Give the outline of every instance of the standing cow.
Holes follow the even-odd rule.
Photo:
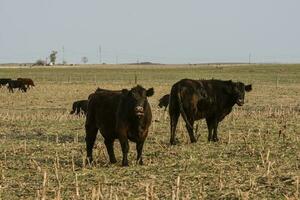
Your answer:
[[[169,104],[169,99],[170,95],[168,94],[167,94],[165,95],[159,99],[159,104],[158,105],[160,108],[165,107],[164,111],[165,109],[165,112]]]
[[[69,113],[72,114],[79,115],[81,111],[86,115],[87,112],[88,100],[78,100],[80,101],[75,101],[72,106],[72,111]]]
[[[33,88],[35,85],[32,79],[28,78],[19,78],[16,80],[21,81],[26,85],[27,89],[29,89],[31,85]]]
[[[27,89],[25,85],[22,81],[14,80],[12,80],[8,82],[8,86],[7,87],[10,93],[11,91],[13,94],[14,90],[12,89],[17,88],[22,91],[25,92],[27,91]]]
[[[218,141],[217,132],[218,125],[224,118],[227,115],[231,112],[232,108],[235,104],[242,106],[244,102],[245,91],[248,92],[252,90],[252,86],[239,82],[216,80],[199,80],[183,79],[173,85],[171,91],[169,110],[171,133],[170,144],[175,145],[175,132],[179,116],[181,114],[186,124],[186,126],[191,142],[197,142],[193,132],[194,121],[205,118],[208,128],[208,141]]]
[[[115,139],[119,139],[121,146],[123,155],[122,166],[128,166],[128,161],[127,156],[129,149],[128,140],[135,142],[137,151],[137,160],[139,164],[143,164],[142,157],[142,153],[144,142],[148,134],[148,130],[151,123],[152,117],[151,109],[147,99],[154,94],[153,87],[147,90],[141,86],[138,85],[130,90],[124,89],[121,91],[112,91],[106,90],[98,91],[90,95],[85,127],[86,131],[86,137],[87,159],[90,163],[93,160],[92,155],[93,148],[98,130],[99,130],[104,138],[104,142],[106,146],[109,157],[111,163],[116,163],[116,160],[113,147]]]

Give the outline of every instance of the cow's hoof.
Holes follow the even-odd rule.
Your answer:
[[[139,165],[143,165],[144,164],[142,160],[139,160],[138,164],[139,162]]]
[[[217,138],[213,138],[213,142],[218,142],[220,140]]]
[[[128,161],[122,161],[122,166],[124,167],[129,166]]]
[[[196,143],[197,141],[195,138],[193,139],[191,139],[191,143]]]
[[[110,162],[112,164],[117,163],[117,160],[115,159],[111,159]]]
[[[93,159],[91,158],[86,158],[85,163],[86,166],[92,166],[93,162]]]
[[[177,138],[173,140],[170,140],[170,144],[173,145],[179,144],[179,140]]]

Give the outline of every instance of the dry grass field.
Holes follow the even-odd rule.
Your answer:
[[[16,92],[12,94],[5,88],[0,88],[0,199],[142,199],[150,200],[157,199],[300,199],[300,65],[240,65],[228,66],[216,65],[140,66],[104,66],[54,68],[0,68],[0,78],[31,77],[37,86],[26,93]],[[119,143],[115,143],[116,156],[119,162],[110,165],[102,137],[98,135],[94,152],[95,166],[85,166],[84,118],[69,115],[73,100],[84,99],[98,87],[110,89],[130,88],[135,85],[135,74],[138,83],[146,88],[154,87],[156,93],[149,100],[152,108],[153,120],[144,148],[144,165],[140,166],[135,163],[136,152],[134,143],[130,142],[129,159],[129,167],[121,167],[121,151]],[[246,104],[242,107],[235,106],[232,112],[219,126],[219,143],[207,143],[207,129],[204,120],[198,122],[200,136],[197,143],[191,145],[182,119],[176,132],[180,143],[175,146],[169,146],[169,115],[157,107],[159,97],[169,92],[171,85],[182,78],[235,80],[253,84],[253,91],[246,94]]]

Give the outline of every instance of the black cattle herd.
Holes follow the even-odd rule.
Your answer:
[[[26,92],[30,87],[34,87],[35,86],[33,80],[29,78],[18,78],[17,80],[13,80],[9,78],[1,78],[0,81],[0,88],[4,86],[7,86],[8,91],[14,93],[14,89],[17,89],[23,92]]]
[[[86,135],[86,142],[87,160],[88,164],[93,162],[92,152],[98,131],[103,135],[105,145],[109,156],[110,163],[117,163],[114,152],[114,142],[117,138],[121,145],[123,157],[122,166],[128,166],[128,161],[127,157],[129,149],[129,140],[136,143],[137,161],[139,164],[143,164],[142,153],[145,140],[147,136],[152,119],[152,113],[148,98],[154,95],[154,88],[146,89],[139,85],[130,89],[112,90],[97,88],[95,92],[89,95],[87,100],[74,101],[70,114],[80,115],[82,112],[86,117],[85,127]],[[216,80],[202,80],[182,79],[176,83],[171,87],[170,94],[167,94],[160,98],[158,106],[166,110],[169,104],[170,128],[170,144],[173,145],[178,141],[175,134],[179,116],[181,115],[185,123],[190,140],[193,143],[197,141],[194,132],[193,126],[195,121],[205,118],[208,129],[208,141],[218,142],[217,130],[218,124],[231,112],[233,105],[243,106],[246,92],[252,91],[252,86],[239,82]],[[16,80],[6,79],[0,79],[0,86],[6,85],[11,93],[15,87],[24,92],[31,86],[34,86],[33,80],[26,78],[20,78]]]

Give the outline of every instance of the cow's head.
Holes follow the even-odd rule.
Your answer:
[[[161,100],[159,100],[159,105],[158,103],[159,108],[162,108],[164,106],[164,102]]]
[[[171,95],[166,94],[168,95],[164,95],[160,100],[159,98],[159,102],[158,106],[161,108],[165,106],[166,108],[168,106],[169,102],[169,96]]]
[[[123,97],[125,97],[126,101],[126,105],[128,106],[129,112],[133,112],[136,117],[140,118],[144,116],[145,109],[148,103],[147,98],[148,97],[152,96],[154,93],[154,89],[152,88],[150,88],[147,90],[141,86],[140,85],[136,85],[138,86],[132,88],[131,90],[123,89],[122,92]]]
[[[252,89],[252,85],[245,85],[244,83],[240,82],[232,82],[232,88],[231,86],[232,91],[232,95],[233,94],[237,105],[242,106],[244,104],[245,92],[250,92]]]

